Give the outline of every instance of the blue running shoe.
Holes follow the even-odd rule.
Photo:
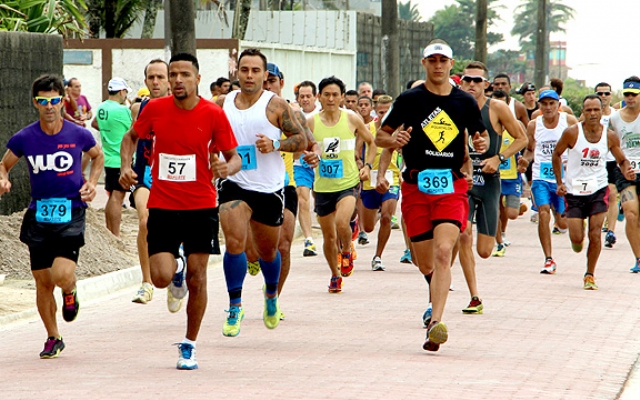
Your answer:
[[[422,317],[423,323],[423,328],[426,329],[427,329],[431,321],[432,317],[432,305],[433,304],[429,303],[428,307],[424,313]]]
[[[187,285],[185,281],[187,266],[187,262],[186,258],[182,255],[180,255],[180,259],[182,260],[183,264],[183,268],[181,272],[175,273],[173,278],[169,286],[169,289],[175,299],[183,299],[186,295],[188,291]]]
[[[178,347],[179,353],[179,357],[176,368],[183,370],[191,370],[198,369],[198,365],[195,354],[196,352],[195,348],[191,344],[183,343],[175,343]]]
[[[613,231],[609,230],[605,236],[605,245],[603,245],[607,248],[613,248],[613,246],[617,241],[617,239]]]
[[[640,273],[640,260],[636,262],[635,266],[630,269],[630,272],[635,273]]]
[[[401,257],[400,262],[403,263],[411,264],[412,262],[412,258],[411,254],[410,249],[405,249],[404,252],[403,256]]]

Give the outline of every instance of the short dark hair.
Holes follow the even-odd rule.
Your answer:
[[[187,61],[192,63],[195,69],[199,72],[199,66],[198,59],[193,55],[189,53],[178,53],[174,55],[173,54],[169,62],[169,64],[179,61]]]
[[[557,78],[552,78],[550,81],[550,85],[555,92],[560,96],[562,94],[563,88],[563,82],[561,79]]]
[[[358,96],[358,92],[357,91],[352,89],[353,90],[349,90],[345,92],[345,96]]]
[[[144,75],[145,81],[147,78],[147,70],[150,65],[157,63],[161,63],[165,65],[167,69],[167,78],[169,74],[169,66],[164,60],[160,59],[153,59],[145,66],[144,71]]]
[[[601,108],[602,106],[602,100],[598,95],[594,94],[590,94],[586,96],[585,96],[583,100],[583,105],[587,100],[591,100],[596,99],[600,102]],[[603,86],[602,84],[601,86]]]
[[[108,91],[108,94],[111,96],[118,94],[120,91],[121,90],[117,90],[115,91]]]
[[[374,89],[372,93],[372,98],[374,98],[374,97],[387,94],[387,92],[383,89]]]
[[[217,81],[213,81],[212,83],[211,81],[210,87],[210,91],[213,91],[216,87],[217,89],[218,85]]]
[[[361,100],[365,99],[366,100],[371,104],[372,107],[373,105],[373,99],[371,97],[367,96],[363,96],[365,95],[358,97],[358,103]]]
[[[505,73],[498,73],[493,79],[493,81],[498,78],[506,78],[509,85],[510,87],[511,85],[510,77]]]
[[[308,80],[302,81],[298,86],[298,93],[301,87],[311,87],[312,91],[312,93],[315,97],[317,94],[317,88],[314,82]]]
[[[240,87],[240,85],[239,80],[235,80],[231,82],[231,86],[236,86]]]
[[[344,83],[338,78],[332,75],[332,76],[322,79],[318,86],[320,94],[326,86],[333,84],[337,85],[340,89],[341,94],[345,94],[345,90],[346,88]]]
[[[250,49],[245,49],[240,55],[238,59],[238,65],[240,65],[241,59],[246,56],[258,56],[262,59],[263,63],[264,70],[266,71],[267,69],[267,57],[258,49],[252,48],[248,48]]]
[[[478,69],[483,70],[487,78],[488,78],[488,70],[487,66],[483,63],[479,61],[473,61],[469,63],[468,63],[466,67],[463,69]]]
[[[37,97],[39,92],[53,91],[57,91],[59,95],[64,96],[65,92],[63,80],[60,76],[52,74],[45,74],[47,75],[42,75],[35,80],[32,85],[32,97]]]
[[[596,90],[598,89],[596,88],[605,86],[608,87],[610,91],[611,89],[611,85],[605,82],[600,82],[594,86],[594,91],[598,91]]]
[[[232,82],[228,79],[224,77],[219,77],[216,81],[217,85],[221,87],[224,83],[229,82],[229,83]]]

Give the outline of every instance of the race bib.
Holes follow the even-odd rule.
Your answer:
[[[377,183],[378,171],[379,170],[371,170],[370,173],[370,185],[375,187]],[[389,170],[388,169],[385,173],[385,177],[387,181],[388,181],[391,186],[394,182],[393,177],[393,171]]]
[[[257,165],[256,146],[254,145],[243,145],[237,147],[237,151],[240,156],[242,161],[242,165],[241,170],[253,170],[257,169]]]
[[[640,158],[636,157],[628,157],[631,167],[635,173],[640,173]]]
[[[335,179],[343,178],[343,165],[342,160],[327,160],[321,159],[319,167],[319,175],[324,178],[328,178]]]
[[[435,195],[449,194],[454,192],[453,181],[453,175],[450,169],[427,169],[422,171],[418,175],[418,186],[419,190],[426,194]]]
[[[579,195],[583,196],[586,195],[590,195],[594,193],[598,190],[598,183],[596,179],[576,179],[578,178],[572,180],[572,195]]]
[[[546,180],[550,180],[555,181],[556,178],[554,172],[552,164],[553,163],[548,161],[546,162],[541,162],[540,165],[540,178]],[[564,167],[562,170],[562,174],[561,178],[564,178]]]
[[[71,222],[72,212],[72,204],[71,200],[64,198],[52,198],[50,199],[42,199],[36,201],[36,221],[42,223],[58,224]]]
[[[158,179],[163,180],[177,182],[190,182],[196,180],[196,158],[195,154],[189,155],[174,155],[163,153],[159,153],[159,170]]]
[[[504,170],[510,170],[511,168],[511,159],[513,158],[509,157],[511,158],[505,159],[505,161],[501,162],[499,166],[499,170],[503,171]]]

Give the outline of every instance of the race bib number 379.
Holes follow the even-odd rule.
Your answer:
[[[158,176],[159,180],[163,180],[177,182],[189,182],[196,181],[196,154],[188,155],[174,155],[163,153],[159,153],[159,172]]]

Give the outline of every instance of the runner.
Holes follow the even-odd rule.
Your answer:
[[[531,119],[532,115],[535,111],[539,109],[539,106],[536,97],[536,88],[534,84],[529,82],[525,82],[519,90],[519,94],[523,96],[524,103],[523,103],[527,112],[529,119]]]
[[[612,115],[610,119],[611,128],[616,132],[621,142],[621,147],[626,157],[630,162],[636,176],[632,181],[624,177],[619,169],[615,169],[616,177],[616,185],[619,193],[626,222],[625,227],[628,239],[636,260],[631,272],[640,273],[640,229],[638,217],[639,210],[638,193],[640,186],[640,142],[638,138],[640,134],[640,100],[638,96],[640,92],[640,78],[635,75],[624,80],[622,92],[624,96],[625,106],[618,112]]]
[[[402,191],[402,210],[413,247],[413,258],[430,284],[433,306],[433,312],[423,349],[435,352],[448,338],[448,330],[442,319],[451,281],[450,268],[453,248],[467,222],[469,204],[467,194],[471,182],[472,166],[468,153],[468,136],[472,134],[475,150],[482,151],[486,150],[488,138],[479,109],[473,97],[452,86],[449,81],[450,71],[454,63],[452,50],[443,40],[435,39],[428,44],[423,53],[422,64],[426,72],[426,83],[404,92],[398,97],[383,121],[381,130],[377,132],[376,142],[379,146],[394,149],[403,147],[403,158],[406,164],[403,174]],[[388,164],[391,153],[383,152],[380,163],[382,171]],[[396,129],[403,125],[407,128],[394,133]]]
[[[533,174],[533,182],[531,188],[533,204],[537,207],[539,215],[538,234],[545,257],[545,263],[540,273],[545,274],[555,274],[557,266],[552,256],[551,231],[549,227],[552,207],[557,215],[556,221],[560,229],[566,230],[566,218],[562,216],[565,210],[565,203],[557,193],[556,179],[552,165],[552,154],[560,137],[566,128],[577,123],[577,119],[573,116],[560,111],[558,94],[552,90],[546,90],[541,92],[538,100],[542,114],[530,122],[527,128],[529,143],[523,157],[523,164],[530,164],[534,158],[532,170]]]
[[[219,107],[197,95],[197,88],[201,78],[197,57],[187,53],[177,53],[171,57],[169,64],[169,79],[172,95],[151,100],[123,139],[121,154],[122,159],[121,184],[128,187],[139,183],[138,179],[143,180],[131,168],[132,156],[137,146],[138,139],[154,139],[151,163],[152,185],[149,197],[148,239],[151,279],[157,288],[167,288],[168,304],[183,298],[189,293],[187,308],[187,326],[185,338],[178,345],[179,354],[177,368],[190,370],[199,368],[195,353],[196,341],[207,304],[207,264],[212,248],[212,237],[215,221],[216,191],[212,182],[215,176],[225,178],[241,169],[241,160],[236,151],[237,143],[226,116]],[[184,247],[184,257],[179,254],[181,242]],[[226,162],[217,157],[220,150]]]
[[[473,61],[466,66],[461,82],[461,89],[470,94],[476,99],[482,118],[490,139],[489,149],[481,154],[470,148],[469,153],[473,167],[473,186],[468,195],[469,207],[468,222],[460,237],[459,254],[460,263],[471,295],[471,302],[462,311],[468,314],[480,314],[484,312],[477,285],[475,257],[473,253],[473,221],[475,217],[477,230],[477,242],[476,249],[479,256],[486,259],[491,256],[499,223],[501,185],[500,178],[500,170],[503,163],[509,163],[516,154],[527,145],[526,133],[508,105],[500,101],[493,101],[485,96],[484,90],[488,85],[488,70],[484,63]],[[502,148],[502,134],[505,130],[511,134],[510,146]],[[516,199],[517,208],[520,200]]]
[[[376,129],[374,121],[375,113],[373,110],[374,101],[370,98],[366,96],[360,96],[358,100],[357,109],[358,113],[362,117],[366,127],[370,129],[370,131],[374,138]],[[369,239],[364,226],[363,218],[364,208],[362,196],[362,192],[365,188],[361,185],[357,202],[358,229],[357,240],[358,244],[363,245],[369,244]],[[362,160],[366,157],[366,147],[361,138],[356,138],[356,163],[360,169],[364,164]],[[369,186],[369,190],[375,190],[376,182],[374,178]],[[379,161],[379,155],[382,150],[381,148],[376,157]],[[371,228],[372,230],[375,225],[375,220]],[[378,168],[376,167],[374,161],[374,168]]]
[[[284,195],[285,166],[278,150],[289,152],[305,151],[307,147],[307,137],[286,100],[262,88],[269,75],[266,56],[257,49],[246,49],[240,54],[238,62],[238,74],[241,90],[229,93],[224,99],[223,108],[228,117],[239,144],[238,151],[242,159],[242,171],[218,182],[220,197],[220,221],[225,235],[226,251],[223,258],[223,265],[229,296],[228,315],[222,330],[224,336],[233,337],[239,335],[244,312],[242,305],[242,289],[247,270],[247,257],[245,250],[246,242],[251,240],[258,253],[260,267],[265,281],[263,322],[268,329],[275,329],[279,324],[281,314],[278,299],[278,290],[281,267],[281,253],[277,249],[284,217],[285,200]],[[283,133],[288,138],[280,140]],[[279,75],[274,66],[272,71]]]
[[[149,212],[147,207],[151,185],[151,159],[153,139],[141,140],[138,141],[133,169],[138,177],[143,177],[138,183],[132,187],[135,206],[139,217],[139,229],[137,237],[137,244],[142,276],[142,285],[131,302],[145,304],[153,299],[153,288],[150,270],[147,237],[148,233],[147,224]],[[154,99],[167,96],[169,88],[169,68],[167,63],[159,59],[153,59],[144,68],[145,84],[149,90],[149,98]],[[145,98],[141,103],[135,103],[131,108],[132,117],[134,122],[150,100]],[[168,304],[169,310],[173,312],[178,312],[182,304],[182,299]]]
[[[512,97],[509,103],[508,102],[509,107],[518,120],[527,126],[530,120],[529,115],[523,103],[516,99]],[[500,73],[494,77],[493,81],[491,85],[493,91],[501,90],[508,94],[512,93],[511,92],[511,81],[509,76],[504,73]],[[489,93],[487,96],[488,97],[492,96]]]
[[[11,137],[7,144],[7,150],[0,162],[0,195],[10,191],[12,185],[9,179],[9,173],[21,157],[25,157],[29,170],[32,200],[24,216],[19,239],[29,247],[31,270],[35,280],[37,307],[48,336],[39,358],[57,358],[65,346],[57,326],[56,301],[53,293],[56,286],[61,287],[63,300],[62,314],[65,321],[70,322],[76,319],[80,306],[77,295],[75,271],[79,255],[79,250],[84,244],[86,202],[92,200],[96,194],[95,190],[103,165],[103,153],[90,132],[86,129],[63,119],[63,108],[64,86],[61,78],[54,75],[42,75],[34,81],[32,87],[33,103],[39,114],[39,120],[29,125]],[[92,160],[89,180],[84,182],[81,166],[83,151]]]
[[[582,251],[586,225],[584,221],[588,219],[588,234],[589,242],[587,256],[587,270],[583,279],[583,289],[588,290],[597,290],[598,286],[595,282],[595,269],[601,250],[601,230],[609,203],[606,158],[610,151],[627,179],[634,180],[636,174],[620,148],[619,139],[615,133],[601,124],[603,103],[598,95],[592,94],[584,97],[582,111],[584,121],[571,126],[564,131],[553,152],[552,159],[557,188],[557,194],[565,197],[570,238],[573,250],[577,253]],[[561,156],[566,150],[568,154],[565,184],[561,178],[563,169]]]
[[[358,97],[359,97],[358,93],[354,90],[349,90],[345,93],[343,102],[344,104],[344,108],[353,112],[359,115],[358,108]]]
[[[352,233],[350,222],[356,207],[357,191],[360,181],[368,179],[376,151],[370,131],[365,126],[361,117],[339,108],[340,101],[344,98],[345,84],[339,79],[333,76],[322,80],[319,85],[319,98],[322,105],[322,111],[308,119],[307,123],[317,142],[321,144],[322,154],[319,166],[316,170],[314,185],[315,201],[315,209],[324,239],[323,250],[332,274],[329,287],[329,293],[339,293],[342,289],[342,277],[348,277],[353,273]],[[356,137],[360,137],[370,146],[368,152],[365,166],[358,170],[354,156]]]

